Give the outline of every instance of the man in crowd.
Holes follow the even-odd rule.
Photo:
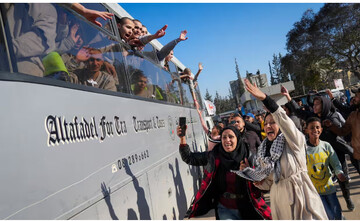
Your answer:
[[[358,87],[351,90],[355,94],[354,101],[354,106],[355,110],[351,112],[345,123],[342,127],[338,127],[329,120],[325,120],[324,123],[331,131],[340,136],[344,136],[349,134],[352,133],[351,142],[351,144],[353,148],[353,157],[358,165],[358,169],[360,166],[360,87]]]
[[[244,142],[248,144],[249,148],[249,154],[250,152],[249,158],[249,162],[255,163],[256,155],[258,146],[262,143],[261,142],[258,136],[254,131],[248,130],[245,127],[245,122],[241,116],[242,115],[236,114],[229,118],[229,124],[230,124],[236,127],[244,136]]]

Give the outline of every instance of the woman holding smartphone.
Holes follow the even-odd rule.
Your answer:
[[[206,214],[211,209],[215,209],[217,219],[245,219],[249,220],[256,219],[271,219],[271,213],[270,209],[261,196],[261,192],[250,182],[238,176],[229,170],[238,170],[240,166],[240,162],[245,160],[248,156],[249,151],[243,141],[240,131],[233,126],[229,126],[223,129],[221,133],[221,143],[218,144],[210,151],[192,153],[186,142],[186,127],[178,126],[177,133],[180,138],[180,145],[179,150],[183,161],[190,165],[199,166],[204,166],[204,175],[200,188],[185,217],[190,218]]]

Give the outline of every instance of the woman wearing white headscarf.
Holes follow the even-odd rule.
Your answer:
[[[255,97],[263,102],[266,107],[271,113],[266,115],[264,125],[264,129],[267,136],[258,149],[255,169],[248,167],[247,162],[241,162],[240,171],[235,171],[238,175],[247,179],[252,180],[259,189],[270,190],[270,198],[272,215],[273,219],[284,219],[291,220],[298,219],[302,220],[315,219],[323,220],[328,218],[320,198],[307,173],[306,156],[305,147],[306,149],[306,141],[304,136],[296,127],[292,120],[287,116],[285,111],[277,105],[275,101],[261,91],[247,80],[245,80],[246,89]]]

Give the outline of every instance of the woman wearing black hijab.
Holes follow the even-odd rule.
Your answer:
[[[190,165],[199,166],[204,166],[204,176],[199,190],[195,196],[195,198],[186,215],[189,218],[206,214],[211,209],[215,209],[217,219],[257,219],[271,219],[270,209],[261,196],[261,192],[250,182],[229,171],[232,170],[238,170],[240,166],[240,162],[244,160],[248,157],[248,150],[239,131],[233,126],[227,126],[221,133],[221,143],[217,144],[211,151],[192,153],[186,142],[186,137],[181,135],[181,130],[178,126],[177,133],[180,138],[180,146],[179,150],[183,161]]]

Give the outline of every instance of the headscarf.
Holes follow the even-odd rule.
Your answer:
[[[272,141],[269,141],[267,137],[258,148],[258,151],[256,161],[256,167],[255,169],[248,167],[241,171],[240,170],[232,171],[241,177],[253,181],[260,181],[264,179],[270,175],[274,170],[274,180],[276,184],[280,180],[281,172],[281,168],[280,159],[282,155],[286,140],[284,135],[279,131],[276,138]],[[270,157],[266,153],[270,146]]]
[[[238,170],[240,165],[240,162],[246,157],[248,157],[248,151],[243,140],[243,138],[240,132],[236,127],[232,126],[228,126],[223,129],[221,133],[221,138],[224,131],[229,129],[233,131],[237,139],[237,141],[236,148],[231,152],[226,152],[223,147],[221,143],[217,145],[220,145],[219,150],[220,164],[227,170]]]

